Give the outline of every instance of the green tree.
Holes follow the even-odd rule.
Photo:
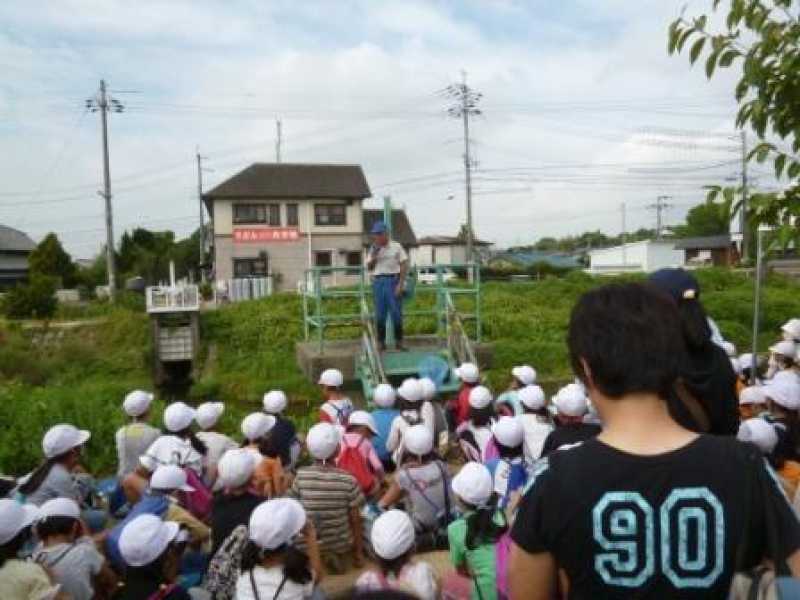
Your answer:
[[[693,64],[704,56],[706,76],[711,79],[717,68],[740,68],[740,74],[734,93],[739,107],[735,124],[741,128],[753,128],[760,140],[748,157],[762,163],[771,158],[777,178],[785,177],[788,185],[783,191],[775,193],[756,193],[749,199],[747,220],[754,225],[764,223],[781,228],[778,237],[785,243],[791,240],[800,241],[800,227],[791,221],[800,215],[800,21],[792,8],[795,3],[791,0],[729,0],[723,19],[713,19],[722,25],[715,31],[709,31],[710,15],[701,15],[690,19],[683,14],[669,26],[668,53],[679,53],[689,47],[689,60]],[[708,199],[715,200],[721,192],[726,204],[738,206],[742,203],[736,199],[737,189],[713,186]],[[711,0],[711,12],[720,12],[721,0]],[[765,139],[769,136],[780,143],[771,143]]]
[[[14,287],[3,297],[0,308],[5,316],[16,319],[29,318],[47,319],[53,316],[57,307],[57,300],[55,296],[57,285],[57,278],[34,273],[28,283]]]
[[[28,258],[29,269],[32,276],[37,275],[53,277],[57,278],[65,288],[75,285],[76,268],[70,256],[64,249],[55,233],[49,233],[37,246],[31,253]]]
[[[680,225],[672,228],[676,236],[683,237],[701,237],[725,234],[729,232],[731,217],[729,207],[724,203],[705,202],[691,208],[687,213],[685,225]]]

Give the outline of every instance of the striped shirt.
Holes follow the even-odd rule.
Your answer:
[[[350,509],[360,507],[366,502],[355,478],[346,472],[335,467],[322,465],[313,465],[299,469],[291,487],[290,494],[301,502],[316,528],[317,534],[322,552],[346,553],[351,550],[353,541],[349,518]]]

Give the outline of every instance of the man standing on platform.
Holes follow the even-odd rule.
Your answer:
[[[380,352],[386,350],[387,317],[391,317],[397,349],[403,351],[403,328],[402,299],[405,289],[409,261],[406,253],[401,244],[389,238],[387,227],[383,221],[377,221],[371,229],[372,243],[367,262],[367,269],[372,272],[373,294]]]

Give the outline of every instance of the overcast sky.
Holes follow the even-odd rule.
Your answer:
[[[703,199],[702,186],[738,173],[733,124],[732,73],[707,82],[700,68],[689,70],[687,58],[666,56],[666,29],[686,0],[519,0],[384,1],[266,0],[212,1],[32,0],[0,4],[0,222],[24,230],[37,239],[55,230],[76,258],[93,257],[103,240],[102,179],[99,115],[84,110],[103,77],[126,111],[110,116],[111,165],[116,234],[137,225],[187,234],[198,225],[195,147],[206,157],[205,190],[253,162],[275,159],[275,118],[282,119],[284,162],[361,163],[377,202],[385,193],[408,211],[417,234],[454,234],[465,219],[461,123],[446,116],[447,99],[436,93],[468,72],[468,83],[482,93],[482,115],[473,121],[472,136],[476,166],[474,207],[476,234],[501,245],[597,229],[617,234],[621,228],[621,202],[628,204],[628,228],[653,225],[655,216],[644,208],[662,194],[672,196],[667,223],[679,222],[690,205]],[[690,1],[689,12],[706,9],[710,0]]]

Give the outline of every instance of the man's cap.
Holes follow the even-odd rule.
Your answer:
[[[533,410],[538,410],[544,407],[546,403],[545,393],[541,387],[537,385],[527,385],[517,391],[517,396],[520,402],[526,407]]]
[[[83,445],[91,438],[91,432],[84,430],[80,430],[70,424],[58,424],[49,429],[45,434],[42,441],[42,447],[45,457],[49,459],[60,456],[73,449]]]
[[[0,500],[0,545],[5,545],[17,536],[27,527],[34,523],[39,517],[39,508],[29,504],[23,505],[14,500],[5,498]]]
[[[480,376],[478,367],[472,363],[462,363],[455,371],[456,376],[463,382],[468,383],[478,383]]]
[[[74,499],[63,497],[58,497],[47,501],[39,507],[38,521],[42,521],[48,518],[55,517],[64,517],[78,520],[81,518],[81,510],[77,503]]]
[[[480,463],[476,462],[468,462],[461,469],[457,475],[453,478],[451,486],[454,493],[465,502],[471,506],[480,507],[484,507],[489,501],[494,490],[493,481],[492,476],[487,467]]]
[[[221,458],[217,466],[218,476],[218,480],[223,487],[232,489],[242,487],[250,481],[256,467],[256,462],[252,452],[245,448],[238,448],[227,451]]]
[[[403,435],[403,444],[405,448],[410,454],[421,457],[430,453],[433,448],[433,436],[428,426],[421,424],[417,424],[406,429]]]
[[[373,434],[377,435],[378,433],[377,426],[374,419],[371,414],[362,410],[356,410],[350,416],[348,422],[348,426],[360,426],[367,427]]]
[[[418,379],[414,378],[406,378],[397,391],[397,395],[409,402],[413,403],[417,403],[421,401],[423,396],[423,389]]]
[[[766,396],[764,388],[759,386],[748,386],[741,390],[739,394],[739,405],[762,404],[766,404]]]
[[[265,412],[275,415],[281,413],[286,409],[288,402],[286,394],[280,390],[272,390],[263,395],[263,407]]]
[[[492,432],[497,442],[506,447],[513,448],[520,446],[523,442],[524,436],[524,431],[520,423],[515,417],[503,416],[492,426]]]
[[[649,278],[649,282],[668,294],[676,301],[698,299],[700,295],[700,289],[699,284],[695,277],[690,273],[680,268],[666,268],[654,272]]]
[[[385,222],[381,220],[375,222],[372,226],[370,232],[373,235],[385,234],[388,230]]]
[[[152,475],[150,481],[150,488],[154,490],[163,491],[175,491],[194,492],[194,488],[188,485],[186,472],[181,468],[175,465],[159,465]]]
[[[135,567],[141,567],[151,564],[163,554],[171,542],[177,538],[180,528],[178,523],[170,521],[164,521],[156,515],[144,514],[133,519],[123,527],[119,540],[119,549],[123,559],[128,566]]]
[[[486,386],[477,386],[470,391],[468,400],[470,407],[477,409],[482,409],[488,407],[493,401],[492,393]]]
[[[771,453],[774,449],[778,442],[778,436],[775,427],[763,418],[752,418],[741,423],[738,432],[737,437],[740,441],[753,443],[765,454]]]
[[[373,523],[370,535],[373,549],[376,555],[382,559],[391,561],[407,553],[415,543],[415,529],[410,517],[405,511],[394,509],[381,514]]]
[[[525,365],[517,366],[512,369],[512,376],[524,385],[531,385],[536,382],[537,374],[534,368],[526,364]]]
[[[204,430],[210,429],[212,427],[217,424],[225,409],[224,403],[220,402],[207,402],[200,405],[196,411],[195,419],[199,427]]]
[[[306,513],[301,503],[292,498],[283,497],[267,501],[257,506],[250,516],[249,525],[249,539],[259,547],[265,550],[275,550],[287,544],[301,532],[306,522]]]
[[[310,428],[306,437],[306,444],[312,457],[318,460],[326,460],[331,458],[338,452],[340,441],[340,437],[338,429],[330,423],[323,422],[317,424]]]
[[[129,416],[134,417],[138,417],[147,412],[154,398],[154,394],[141,390],[133,390],[126,395],[123,402],[123,411]]]
[[[568,416],[581,416],[586,413],[588,405],[588,400],[584,388],[578,384],[572,383],[560,389],[556,395],[553,401],[559,413]]]
[[[395,402],[395,392],[393,387],[390,384],[382,383],[377,385],[373,393],[373,402],[380,408],[390,408],[394,406]]]
[[[319,379],[318,384],[328,387],[341,387],[343,384],[343,376],[341,370],[330,368],[332,369],[327,369],[322,372]]]
[[[422,399],[425,401],[430,401],[436,396],[437,392],[437,385],[430,377],[424,377],[418,380],[422,390]]]
[[[275,426],[276,420],[274,416],[265,414],[262,412],[248,414],[243,420],[241,424],[241,432],[248,441],[253,442],[260,440]]]
[[[194,420],[196,413],[195,409],[182,402],[175,402],[166,407],[163,417],[164,425],[168,431],[175,433],[183,431],[189,428]]]

